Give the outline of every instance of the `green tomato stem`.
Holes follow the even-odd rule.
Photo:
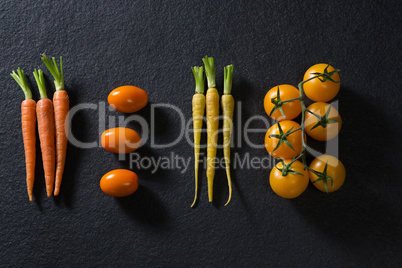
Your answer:
[[[304,83],[323,75],[324,74],[319,74],[315,76],[303,81],[298,84],[299,93],[300,95],[299,96],[302,108],[301,130],[302,132],[302,150],[301,154],[297,157],[297,159],[302,158],[303,165],[305,171],[308,167],[307,168],[306,156],[306,152],[305,133],[305,113],[307,110],[307,109],[304,102],[303,87]]]
[[[296,129],[287,133],[286,132],[286,136],[288,136],[296,132],[297,131],[301,130],[301,127],[300,127]]]
[[[280,104],[283,105],[283,104],[291,102],[295,100],[302,100],[302,98],[301,97],[297,97],[297,98],[290,99],[288,100],[280,101]]]
[[[285,140],[287,136],[301,129],[302,135],[302,150],[300,154],[292,159],[292,160],[289,164],[285,166],[284,162],[282,161],[283,164],[282,175],[285,176],[287,175],[287,170],[291,169],[291,165],[297,160],[301,158],[303,163],[304,170],[310,170],[307,165],[306,158],[306,149],[305,132],[304,127],[305,129],[305,113],[308,112],[313,113],[307,109],[304,102],[303,85],[307,82],[315,78],[324,77],[328,76],[328,74],[324,72],[324,73],[317,74],[313,77],[310,78],[303,81],[298,84],[299,93],[299,97],[291,99],[284,101],[277,100],[276,102],[270,101],[276,105],[280,106],[285,103],[290,102],[296,100],[300,100],[301,104],[302,112],[301,126],[295,130],[284,133],[280,127],[279,121],[278,123],[280,135],[269,135],[279,138],[275,136],[280,136],[280,141],[279,139],[278,145],[282,144],[283,135]],[[279,88],[278,90],[278,99],[279,97]],[[319,173],[321,172],[317,172],[317,174]],[[273,149],[276,150],[277,148]],[[326,174],[323,175],[327,176]]]

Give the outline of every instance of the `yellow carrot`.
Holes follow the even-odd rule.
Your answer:
[[[206,56],[203,59],[208,85],[208,89],[206,95],[206,107],[207,129],[207,172],[208,192],[209,202],[213,202],[213,185],[215,173],[215,167],[218,136],[219,118],[219,96],[218,92],[216,88],[215,78],[215,74],[214,59]]]
[[[200,143],[202,126],[205,107],[204,85],[203,67],[191,67],[195,77],[196,85],[195,93],[192,100],[193,119],[194,137],[194,141],[195,173],[195,193],[194,200],[191,206],[192,208],[195,204],[197,199],[198,193],[198,179],[199,161]]]
[[[234,99],[231,94],[233,71],[233,65],[230,65],[224,68],[224,94],[221,99],[222,110],[223,114],[223,149],[225,164],[227,178],[229,191],[229,196],[227,202],[225,206],[230,202],[232,195],[232,185],[230,171],[230,143],[232,131],[233,123]]]

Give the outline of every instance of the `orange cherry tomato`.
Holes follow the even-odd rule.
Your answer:
[[[145,107],[148,102],[148,94],[144,90],[134,86],[127,85],[123,86],[117,88],[110,92],[108,98],[108,102],[112,108],[120,112],[127,113],[133,113]]]
[[[307,168],[305,171],[303,165],[300,161],[296,160],[291,166],[290,171],[287,175],[283,176],[282,171],[278,170],[283,168],[282,162],[278,163],[271,171],[269,180],[272,190],[278,195],[284,198],[289,198],[287,199],[295,198],[302,194],[306,189],[308,185],[309,181],[309,174]],[[292,161],[288,159],[289,160],[284,160],[286,166],[288,164]]]
[[[312,128],[319,122],[318,118],[309,112],[305,112],[305,130],[308,135],[313,138],[320,141],[326,141],[332,139],[337,136],[342,126],[341,117],[338,112],[335,108],[326,103],[320,102],[315,102],[306,108],[310,111],[322,117],[324,116],[330,107],[330,110],[327,119],[334,119],[340,122],[330,122],[326,123],[326,127],[319,126],[313,129]]]
[[[345,168],[341,161],[334,157],[330,155],[321,155],[313,160],[308,168],[319,172],[323,172],[327,163],[327,169],[326,173],[333,179],[333,185],[331,180],[327,179],[326,181],[328,189],[328,192],[333,192],[339,189],[343,185],[345,180],[346,174]],[[309,171],[310,180],[316,188],[323,192],[327,192],[326,191],[323,179],[314,183],[319,177],[310,170]]]
[[[340,87],[340,82],[336,83],[329,80],[326,80],[324,83],[317,78],[316,78],[304,83],[303,88],[305,93],[307,97],[314,101],[323,102],[327,102],[334,98],[338,94]],[[305,74],[303,80],[306,80],[316,75],[313,73],[323,73],[326,67],[328,66],[327,72],[330,72],[336,70],[331,66],[327,64],[321,63],[313,66],[308,69]],[[332,74],[332,79],[335,81],[340,81],[339,73]]]
[[[115,197],[124,197],[133,194],[138,188],[138,176],[132,171],[124,169],[117,169],[109,172],[104,175],[101,179],[100,183],[100,187],[105,194]]]
[[[302,150],[302,140],[301,129],[294,131],[301,126],[296,122],[289,120],[285,120],[277,123],[269,128],[266,134],[265,139],[265,146],[269,154],[276,158],[287,159],[291,159],[296,156],[300,154]],[[280,135],[278,124],[280,124],[283,134],[290,131],[294,132],[286,137],[287,140],[293,148],[293,149],[287,144],[284,142],[275,150],[274,150],[278,144],[279,139],[274,137],[268,137],[271,135]]]
[[[276,109],[271,116],[270,115],[275,106],[275,105],[272,101],[273,97],[277,101],[277,96],[278,88],[279,86],[279,92],[280,100],[283,101],[298,98],[300,93],[296,87],[289,85],[286,84],[282,85],[276,86],[269,90],[266,95],[264,99],[264,108],[268,116],[276,120],[280,121],[285,119],[290,120],[296,118],[301,112],[301,104],[299,100],[295,100],[288,103],[282,104],[282,109],[286,118],[284,118],[280,110]]]
[[[101,143],[103,148],[108,151],[116,153],[123,154],[134,152],[141,144],[141,138],[139,134],[135,131],[131,129],[122,127],[115,128],[109,129],[102,133],[101,138]]]

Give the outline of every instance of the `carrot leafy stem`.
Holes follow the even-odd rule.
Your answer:
[[[194,66],[196,67],[191,67],[193,73],[195,77],[196,85],[195,91],[198,93],[203,94],[204,92],[204,82],[203,71],[203,67]]]
[[[16,73],[14,69],[11,74],[11,75],[21,88],[23,90],[25,97],[26,101],[28,99],[32,99],[32,94],[30,89],[24,72],[22,69],[18,68]]]
[[[211,57],[205,56],[203,59],[203,64],[204,62],[206,77],[207,75],[208,88],[216,88],[215,72],[214,59]]]
[[[52,75],[54,79],[54,83],[55,85],[56,91],[63,90],[64,90],[64,80],[62,62],[62,57],[60,57],[60,70],[57,64],[56,60],[53,56],[51,61],[45,54],[42,54],[42,58],[41,58],[46,67]]]
[[[46,87],[44,77],[43,71],[41,69],[37,70],[35,69],[33,73],[35,80],[39,89],[41,99],[47,99]]]
[[[224,68],[224,94],[226,94],[230,95],[231,93],[232,88],[233,70],[233,65],[229,65],[225,67]]]

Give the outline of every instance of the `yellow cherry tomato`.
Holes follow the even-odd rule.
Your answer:
[[[307,107],[308,110],[321,117],[325,117],[322,119],[329,122],[324,122],[325,129],[322,125],[315,127],[319,121],[317,117],[312,114],[308,112],[305,112],[305,132],[311,137],[317,140],[322,141],[326,141],[332,139],[337,136],[342,126],[341,117],[338,111],[334,107],[329,104],[321,102],[316,102]],[[330,109],[328,116],[325,116],[328,110]],[[331,120],[336,120],[339,122],[331,121]],[[329,121],[326,119],[331,119]]]
[[[334,98],[338,94],[340,87],[340,82],[338,83],[328,80],[327,79],[324,83],[317,78],[315,78],[303,84],[303,88],[305,93],[307,97],[314,101],[323,102],[327,102]],[[323,73],[326,67],[328,73],[329,73],[335,70],[332,66],[322,63],[311,66],[306,72],[304,76],[303,80],[306,80],[315,76],[314,72],[315,73]],[[334,81],[340,81],[339,73],[336,73],[331,76]],[[319,78],[322,79],[322,77]]]
[[[271,114],[272,110],[276,107],[273,101],[278,101],[277,97],[278,93],[278,87],[279,89],[279,93],[280,101],[284,101],[296,98],[298,98],[300,93],[296,87],[289,85],[285,84],[274,87],[268,91],[264,99],[264,108],[268,116],[269,116],[275,120],[281,121],[286,119],[289,120],[296,118],[301,112],[301,104],[299,100],[294,100],[288,103],[283,104],[282,107],[283,112],[286,118],[284,118],[279,108],[275,109],[275,111]]]
[[[278,163],[271,171],[269,180],[272,190],[278,195],[284,198],[292,199],[297,197],[303,193],[306,189],[308,185],[309,181],[309,174],[307,170],[308,169],[304,170],[303,165],[300,161],[296,160],[292,165],[286,176],[282,175],[283,166],[282,162]],[[285,165],[289,164],[292,160],[284,160]]]
[[[111,171],[107,173],[102,177],[100,182],[100,186],[103,192],[108,195],[115,197],[124,197],[133,194],[138,188],[138,176],[132,171],[124,169],[117,169]]]
[[[101,138],[101,143],[103,148],[108,151],[116,153],[123,154],[134,152],[141,144],[141,138],[139,134],[135,131],[131,129],[122,127],[115,128],[109,129],[102,133]]]
[[[300,126],[298,123],[290,120],[284,120],[270,127],[266,133],[265,140],[265,147],[269,154],[276,158],[287,159],[291,159],[296,156],[300,154],[302,150],[302,140],[301,129],[297,130]],[[286,136],[286,140],[281,143],[278,148],[277,146],[281,139],[270,135],[281,136],[280,129],[281,128],[283,134],[294,132],[291,134]],[[287,144],[288,142],[291,146],[291,147]],[[278,127],[280,123],[280,128]]]
[[[346,174],[345,168],[341,161],[334,157],[329,155],[321,155],[312,161],[309,167],[309,172],[310,180],[316,188],[323,192],[326,192],[325,183],[327,184],[328,192],[333,192],[339,189],[343,185],[345,180]],[[332,178],[333,182],[329,179],[325,179],[314,182],[320,177],[311,170],[320,172],[324,172],[326,164],[327,165],[326,174]]]
[[[127,85],[123,86],[117,88],[110,92],[108,98],[108,102],[112,108],[120,112],[127,113],[133,113],[145,107],[148,102],[148,94],[144,90],[134,86]]]

